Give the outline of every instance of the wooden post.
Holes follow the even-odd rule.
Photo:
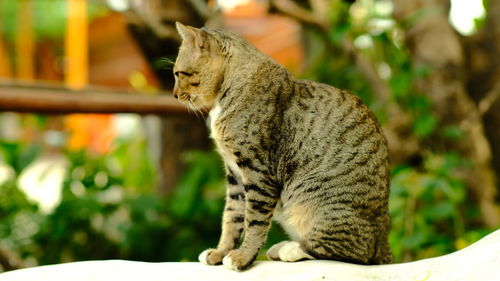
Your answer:
[[[6,48],[4,39],[2,22],[2,18],[0,18],[0,77],[12,77],[12,73],[8,53]],[[0,15],[4,14],[3,13],[2,8],[3,3],[1,3],[5,0],[0,0]]]
[[[88,82],[88,33],[87,10],[87,5],[86,0],[68,0],[68,17],[65,44],[66,66],[66,71],[65,82],[68,87],[72,89],[81,89],[87,86]]]
[[[32,0],[21,0],[19,2],[16,26],[17,26],[15,42],[16,56],[17,61],[16,68],[16,76],[18,79],[29,80],[34,80],[34,53],[35,47],[33,27],[33,4]]]
[[[11,66],[10,68],[8,52],[5,47],[4,41],[3,40],[1,32],[0,34],[0,77],[12,77]],[[1,30],[1,25],[0,28]]]

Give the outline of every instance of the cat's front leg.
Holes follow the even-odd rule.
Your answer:
[[[230,251],[236,248],[240,240],[244,225],[245,203],[245,193],[243,187],[238,182],[234,174],[227,168],[227,184],[225,208],[223,213],[222,232],[217,249],[207,249],[200,254],[198,258],[200,262],[209,265],[213,265],[220,264],[225,255]]]
[[[253,184],[244,185],[246,198],[245,221],[245,232],[243,242],[239,249],[231,250],[223,260],[223,264],[228,268],[234,270],[239,271],[243,270],[252,264],[261,248],[265,242],[269,228],[271,224],[272,215],[277,202],[277,195],[269,186]]]

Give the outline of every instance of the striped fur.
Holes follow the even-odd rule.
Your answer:
[[[331,86],[311,81],[297,80],[283,67],[259,51],[241,37],[227,31],[199,29],[176,24],[183,41],[174,69],[177,81],[173,92],[181,101],[195,109],[211,106],[210,119],[211,134],[226,165],[227,179],[227,194],[220,242],[216,249],[210,249],[200,254],[200,261],[210,265],[223,263],[233,270],[241,270],[251,265],[265,241],[273,217],[280,222],[295,242],[282,247],[290,250],[275,249],[271,257],[280,259],[278,253],[293,252],[299,259],[301,250],[304,258],[332,259],[363,264],[383,264],[392,261],[387,238],[390,222],[387,205],[389,190],[389,166],[387,145],[381,129],[374,116],[358,97]]]

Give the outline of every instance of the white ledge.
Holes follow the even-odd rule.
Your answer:
[[[357,265],[333,261],[307,261],[295,263],[278,262],[272,261],[256,262],[252,267],[243,272],[234,272],[222,266],[207,266],[199,263],[185,262],[148,263],[119,260],[97,261],[86,261],[30,268],[8,272],[0,274],[0,281],[111,281],[115,280],[126,281],[138,280],[142,281],[197,280],[257,280],[261,281],[270,280],[274,281],[283,280],[291,281],[324,280],[340,281],[347,280],[365,281],[372,280],[412,280],[427,281],[436,280],[443,281],[464,280],[496,281],[500,280],[500,229],[468,247],[449,255],[407,263],[372,266]]]

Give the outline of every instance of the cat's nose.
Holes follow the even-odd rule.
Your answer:
[[[178,94],[177,96],[178,88],[177,81],[174,85],[173,91],[172,91],[175,98],[178,99]]]

